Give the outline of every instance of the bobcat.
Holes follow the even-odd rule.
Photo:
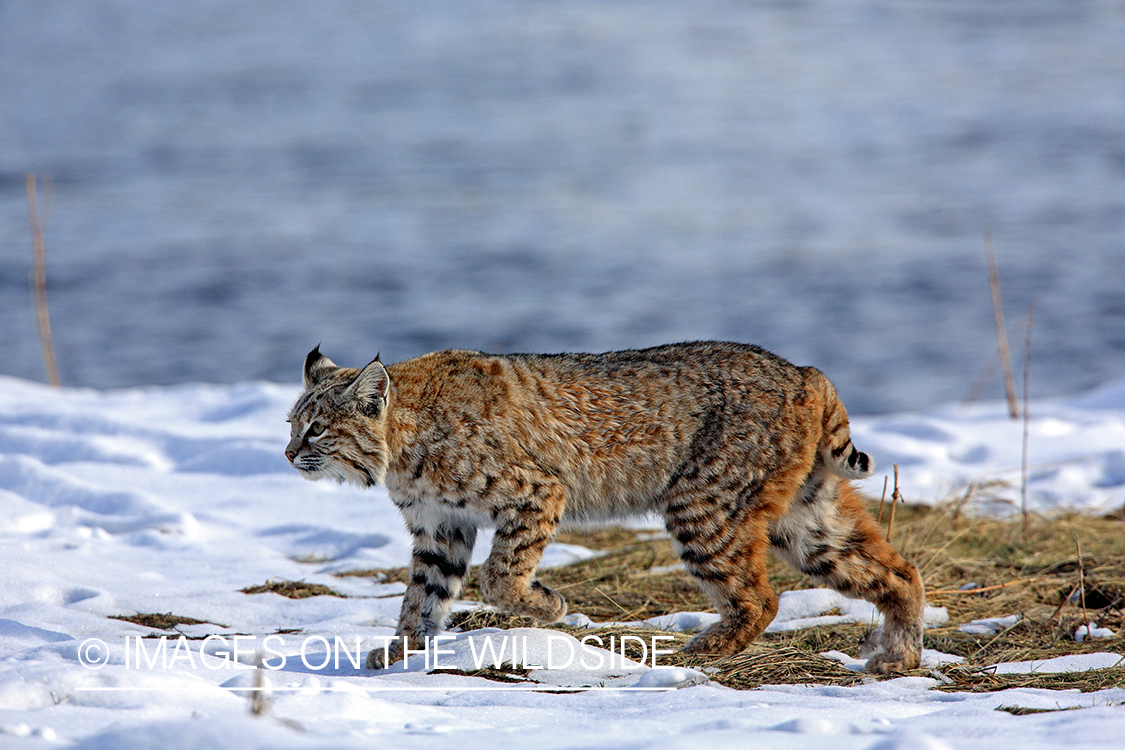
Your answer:
[[[411,574],[388,664],[381,648],[368,653],[367,666],[376,670],[401,658],[403,645],[413,649],[441,630],[465,576],[479,527],[495,528],[491,551],[480,572],[484,600],[509,612],[552,623],[567,613],[563,597],[533,578],[543,551],[559,526],[658,512],[676,543],[685,566],[713,602],[722,618],[684,646],[692,654],[731,654],[740,651],[769,625],[777,611],[777,598],[768,583],[765,566],[768,549],[817,582],[874,603],[886,618],[877,653],[866,668],[878,674],[918,667],[922,637],[923,584],[917,570],[885,541],[862,501],[846,481],[871,475],[873,462],[851,444],[846,411],[828,378],[812,367],[798,367],[756,346],[700,341],[606,354],[492,355],[470,351],[443,351],[385,366],[377,358],[362,369],[340,368],[315,348],[305,358],[304,392],[290,412],[291,437],[284,455],[306,479],[332,478],[366,487],[384,483],[414,538]]]

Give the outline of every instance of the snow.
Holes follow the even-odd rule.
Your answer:
[[[1080,642],[1088,639],[1101,638],[1110,638],[1114,637],[1115,633],[1112,629],[1099,627],[1096,623],[1091,621],[1085,625],[1083,625],[1076,629],[1074,636],[1075,640]]]
[[[812,589],[803,591],[782,592],[779,596],[778,613],[766,632],[781,632],[825,625],[856,623],[877,626],[883,623],[883,617],[870,602],[851,599],[831,589]],[[564,622],[575,627],[597,627],[611,624],[633,626],[649,626],[656,629],[673,632],[689,632],[699,630],[718,621],[719,614],[707,612],[675,612],[637,622],[617,623],[597,623],[580,614],[568,615]],[[929,627],[940,625],[948,621],[948,613],[944,607],[925,607],[924,622]]]
[[[997,674],[1008,674],[1037,673],[1041,674],[1075,672],[1081,672],[1098,669],[1115,667],[1125,663],[1125,656],[1114,653],[1094,653],[1092,654],[1081,654],[1051,658],[1052,659],[1002,663],[987,668]]]
[[[1013,626],[1022,619],[1021,615],[1016,614],[1000,617],[984,618],[965,623],[959,626],[960,631],[968,634],[979,635],[995,635]]]
[[[451,632],[431,650],[377,674],[362,669],[362,654],[393,634],[404,585],[335,573],[407,564],[410,542],[385,492],[302,481],[281,457],[287,434],[283,420],[298,388],[264,382],[101,391],[61,389],[0,377],[0,747],[146,748],[463,747],[490,747],[505,737],[526,747],[571,748],[821,747],[827,741],[840,748],[1114,747],[1125,731],[1125,687],[1090,694],[1025,689],[979,694],[938,692],[938,678],[908,677],[851,686],[770,686],[739,692],[708,682],[705,674],[660,663],[666,642],[648,639],[644,663],[623,658],[620,643],[540,629]],[[1019,460],[1022,426],[1009,421],[998,403],[856,420],[855,440],[887,470],[898,461],[902,490],[910,499],[938,499],[983,476],[1009,477]],[[1125,506],[1125,385],[1124,380],[1079,398],[1032,403],[1029,499],[1034,509],[1103,511]],[[832,622],[878,623],[870,607],[822,589],[782,595],[775,631]],[[997,673],[1111,668],[1122,660],[1108,640],[1105,653],[995,666]],[[291,600],[272,593],[245,595],[240,589],[278,579],[321,583],[344,595]],[[113,617],[168,612],[202,621],[150,639],[153,629]],[[709,613],[676,612],[647,623],[668,630],[694,630],[714,620]],[[498,683],[468,673],[510,660],[528,665],[531,673]],[[593,553],[582,547],[555,545],[548,561],[558,565]],[[1015,717],[994,709],[1010,706],[1085,709]],[[966,625],[994,633],[1015,622],[1014,615]],[[857,671],[864,664],[859,654],[827,653]],[[935,668],[956,658],[927,651],[926,664]],[[943,622],[944,611],[932,607],[930,622]],[[574,612],[573,624],[591,622]]]
[[[875,457],[880,473],[886,476],[897,465],[904,496],[910,502],[930,502],[970,494],[976,501],[990,501],[999,513],[1019,508],[1023,466],[1023,421],[1010,419],[1005,403],[951,405],[922,413],[855,419],[851,422],[854,442]],[[1047,511],[1063,509],[1105,513],[1123,506],[1125,497],[1125,378],[1078,398],[1045,400],[1030,404],[1028,429],[1027,482],[1030,509]],[[866,483],[866,491],[877,496],[882,492],[882,477],[877,476]]]

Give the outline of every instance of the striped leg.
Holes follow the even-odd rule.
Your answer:
[[[730,538],[723,534],[707,538],[697,537],[681,545],[681,556],[687,569],[697,580],[720,614],[722,619],[693,638],[683,650],[687,653],[710,654],[734,654],[744,649],[771,623],[777,612],[778,600],[768,582],[766,571],[767,545],[764,532],[738,534]],[[685,536],[683,527],[671,522],[668,527],[677,538]]]
[[[885,618],[879,652],[868,661],[867,670],[877,674],[913,669],[919,665],[922,642],[923,583],[915,566],[903,558],[886,540],[862,501],[847,484],[823,472],[814,472],[785,515],[775,521],[770,530],[770,543],[778,556],[817,582],[829,586],[846,595],[864,599],[874,604]]]
[[[432,524],[420,523],[411,526],[414,539],[410,580],[404,598],[395,638],[387,652],[380,648],[372,650],[367,657],[367,668],[380,669],[402,659],[404,647],[414,650],[423,648],[426,638],[441,632],[453,602],[460,592],[470,562],[477,531],[476,526],[451,518],[446,518]]]
[[[666,527],[674,539],[686,568],[695,578],[723,618],[691,640],[683,650],[688,653],[711,654],[732,654],[742,650],[767,627],[777,613],[777,599],[768,582],[766,572],[767,543],[764,520],[756,521],[764,510],[752,501],[760,487],[752,484],[716,498],[707,490],[718,491],[718,487],[692,488],[690,484],[673,491],[667,499],[664,512]]]
[[[729,451],[721,443],[716,450],[701,450],[685,467],[664,498],[665,526],[678,544],[682,560],[723,618],[689,642],[683,650],[689,653],[732,654],[741,651],[772,622],[779,603],[767,579],[766,564],[769,546],[767,532],[770,522],[782,513],[802,483],[816,446],[806,442],[800,451],[769,472],[747,472],[744,467],[754,462]]]
[[[527,487],[527,496],[514,498],[507,507],[494,513],[496,529],[490,554],[481,571],[482,594],[486,602],[513,614],[528,616],[544,622],[556,622],[566,613],[566,602],[560,594],[534,579],[534,573],[544,551],[560,520],[565,500],[565,493],[560,485],[552,483],[530,483]]]

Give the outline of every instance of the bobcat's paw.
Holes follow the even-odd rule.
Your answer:
[[[529,586],[518,580],[510,577],[486,576],[482,582],[482,590],[484,601],[510,614],[530,617],[544,623],[558,622],[567,612],[567,604],[562,595],[534,579]]]
[[[864,670],[874,675],[883,675],[906,672],[918,668],[920,664],[920,654],[899,654],[877,653],[868,660]]]
[[[391,639],[386,647],[377,647],[368,652],[365,662],[365,667],[370,670],[379,670],[384,669],[394,664],[403,658],[403,640],[401,636]]]
[[[868,633],[861,641],[861,655],[869,656],[865,670],[871,674],[880,675],[910,671],[919,667],[921,660],[923,626],[920,620],[905,626],[884,625]]]
[[[728,620],[721,620],[696,635],[681,649],[680,653],[695,655],[730,655],[738,653],[746,647],[756,634],[747,628],[734,625]]]
[[[544,623],[553,623],[559,621],[566,615],[568,608],[566,601],[560,593],[534,580],[531,587],[532,591],[542,594],[528,609],[527,614]]]

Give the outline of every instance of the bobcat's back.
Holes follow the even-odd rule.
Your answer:
[[[471,494],[492,486],[511,470],[526,466],[558,478],[565,487],[567,518],[607,517],[656,509],[661,496],[682,472],[704,467],[713,452],[737,453],[745,473],[767,474],[810,443],[819,444],[823,436],[835,462],[839,462],[838,444],[849,446],[846,416],[827,380],[814,369],[798,368],[758,346],[704,342],[594,355],[582,354],[497,356],[465,351],[438,352],[387,367],[393,387],[392,410],[409,408],[409,429],[416,435],[389,467],[388,486],[394,491],[435,497],[441,493]]]

